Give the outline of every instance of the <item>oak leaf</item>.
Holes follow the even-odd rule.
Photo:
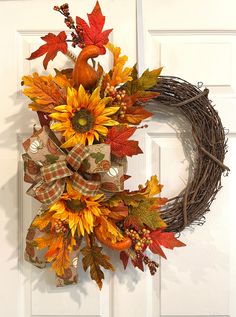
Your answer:
[[[67,44],[66,40],[67,36],[64,30],[57,35],[50,33],[43,37],[41,37],[42,40],[46,42],[47,43],[41,46],[34,52],[33,52],[29,58],[26,59],[30,60],[35,59],[45,54],[47,54],[46,55],[43,61],[43,65],[45,69],[47,69],[48,63],[49,61],[54,59],[59,51],[60,51],[64,54],[68,53],[67,52]]]
[[[161,256],[164,258],[166,258],[166,256],[161,247],[162,246],[171,250],[175,248],[175,247],[179,247],[186,246],[185,244],[176,238],[174,232],[164,232],[163,229],[157,229],[159,230],[152,231],[150,234],[150,236],[153,242],[149,245],[149,248],[152,252]]]
[[[114,126],[109,130],[106,142],[106,143],[111,145],[111,153],[118,157],[131,156],[143,153],[139,146],[138,145],[138,141],[131,140],[127,140],[135,133],[136,129],[135,127],[127,127],[124,125],[117,125],[119,126]]]
[[[83,30],[83,40],[85,45],[95,45],[99,47],[100,49],[100,54],[105,54],[106,50],[104,46],[109,42],[108,37],[112,29],[107,30],[103,31],[103,29],[105,22],[105,16],[103,16],[98,0],[93,10],[89,15],[88,13],[89,26],[86,21],[79,17],[76,17],[76,21],[77,25],[78,28]]]
[[[103,282],[102,284],[102,279],[104,279],[104,274],[100,267],[101,266],[109,270],[114,271],[114,269],[112,265],[111,265],[109,261],[109,257],[102,253],[102,247],[98,247],[97,245],[92,245],[94,246],[88,246],[82,249],[81,252],[84,256],[82,260],[84,270],[87,271],[88,268],[90,268],[90,274],[92,279],[95,280],[100,289],[102,288]]]
[[[49,75],[50,76],[40,76],[36,73],[33,73],[33,76],[23,76],[23,82],[26,87],[23,91],[23,94],[33,100],[33,104],[28,105],[33,111],[41,111],[50,113],[53,112],[53,108],[57,105],[62,104],[64,100],[60,89],[54,81],[53,77]]]
[[[100,233],[103,239],[105,240],[109,240],[113,243],[115,243],[118,241],[119,241],[123,240],[123,236],[116,226],[110,221],[105,218],[107,217],[103,217],[103,216],[99,218],[99,223],[100,223],[97,229]]]
[[[42,230],[47,227],[49,223],[53,220],[52,215],[56,212],[52,211],[46,210],[48,211],[46,211],[41,215],[37,216],[34,220],[32,224],[32,226],[36,227],[40,230]]]
[[[127,67],[123,68],[128,59],[128,57],[124,55],[120,57],[121,51],[120,47],[115,47],[112,43],[108,43],[106,47],[110,50],[113,55],[113,68],[111,72],[111,76],[109,73],[108,80],[108,81],[111,86],[116,86],[122,83],[125,83],[132,80],[131,74],[132,72],[132,68]]]
[[[65,272],[66,269],[70,267],[70,256],[69,251],[65,244],[64,244],[60,250],[58,252],[55,258],[55,259],[52,264],[52,269],[56,272],[58,276],[63,276]]]

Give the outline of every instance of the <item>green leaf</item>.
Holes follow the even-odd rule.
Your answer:
[[[162,220],[159,214],[156,210],[151,210],[152,204],[153,203],[149,200],[144,200],[146,201],[141,201],[137,207],[129,207],[129,214],[127,218],[125,220],[125,225],[126,227],[133,226],[138,229],[142,228],[147,225],[150,229],[154,230],[158,228],[161,228],[166,226],[165,222]]]
[[[100,267],[101,266],[109,270],[114,271],[114,269],[112,265],[111,265],[109,261],[109,257],[102,253],[102,247],[98,247],[97,245],[92,245],[94,246],[88,246],[82,249],[81,252],[82,253],[84,257],[82,260],[84,270],[87,271],[88,268],[90,268],[90,275],[93,280],[95,280],[100,289],[102,288],[103,282],[102,284],[102,279],[104,279],[104,274]]]
[[[95,159],[95,162],[96,164],[100,162],[104,159],[105,156],[106,155],[98,152],[96,153],[91,153],[90,156]]]
[[[139,79],[137,76],[137,71],[136,66],[135,64],[133,71],[133,72],[131,75],[133,79],[133,80],[129,82],[124,85],[124,88],[129,95],[132,95],[139,91],[143,91],[148,89],[152,87],[157,83],[157,79],[159,76],[162,70],[162,67],[154,70],[150,71],[148,69],[144,71],[144,72]]]
[[[152,87],[157,83],[157,79],[160,74],[162,70],[162,68],[158,68],[160,69],[157,69],[150,71],[147,69],[138,80],[138,90],[140,90],[140,91],[148,89]]]
[[[59,158],[60,157],[50,154],[46,154],[45,156],[48,163],[52,164],[56,162]]]

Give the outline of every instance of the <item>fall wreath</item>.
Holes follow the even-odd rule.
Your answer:
[[[156,272],[158,265],[146,251],[166,258],[163,247],[171,249],[186,245],[176,238],[175,234],[200,219],[208,209],[220,186],[222,172],[229,169],[222,163],[226,150],[225,134],[219,117],[207,97],[208,90],[201,91],[196,87],[178,78],[160,76],[161,68],[145,72],[139,77],[136,67],[126,67],[127,57],[121,54],[121,49],[109,42],[108,37],[112,30],[103,30],[105,20],[98,2],[88,17],[89,23],[77,16],[75,21],[70,15],[68,3],[53,8],[64,16],[65,25],[72,31],[69,39],[63,30],[57,35],[49,33],[41,39],[46,42],[27,59],[31,60],[45,55],[43,62],[45,70],[50,61],[60,52],[68,56],[74,63],[74,67],[70,69],[55,70],[55,75],[40,75],[36,73],[23,77],[21,84],[25,86],[23,93],[31,99],[30,109],[37,112],[41,128],[34,127],[33,134],[23,142],[24,180],[31,184],[27,193],[42,203],[41,207],[29,228],[26,240],[25,259],[38,267],[43,268],[50,265],[56,274],[56,285],[61,286],[77,283],[78,255],[82,254],[82,264],[85,271],[89,269],[91,277],[101,289],[104,274],[101,268],[115,271],[103,249],[103,245],[119,253],[125,269],[129,261],[136,267],[143,271],[146,265],[153,276]],[[146,127],[140,123],[153,115],[146,107],[146,102],[152,99],[157,100],[171,107],[178,107],[192,125],[194,139],[197,147],[197,155],[194,176],[180,196],[168,199],[159,196],[163,187],[155,175],[143,185],[138,186],[134,192],[124,188],[124,182],[131,176],[127,176],[127,157],[143,153],[137,141],[131,139],[137,129]],[[113,67],[107,74],[95,58],[101,55],[106,54],[108,50],[113,56]],[[76,48],[81,49],[77,57],[67,49],[69,41]]]

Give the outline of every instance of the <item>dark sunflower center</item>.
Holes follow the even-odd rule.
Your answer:
[[[75,112],[74,116],[71,121],[73,126],[74,130],[80,133],[84,133],[90,130],[93,126],[94,122],[94,118],[91,112],[90,112],[86,109],[82,109],[80,110]]]
[[[73,199],[75,200],[67,200],[65,203],[67,208],[71,211],[75,212],[79,212],[86,208],[86,203],[78,199]]]

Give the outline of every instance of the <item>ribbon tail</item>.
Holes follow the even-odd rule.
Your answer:
[[[28,230],[28,232],[26,238],[26,246],[24,256],[25,260],[30,263],[39,268],[45,268],[47,264],[47,263],[43,254],[42,251],[38,250],[35,245],[34,240],[34,239],[38,237],[43,233],[36,228],[31,225],[33,224],[31,224]]]

